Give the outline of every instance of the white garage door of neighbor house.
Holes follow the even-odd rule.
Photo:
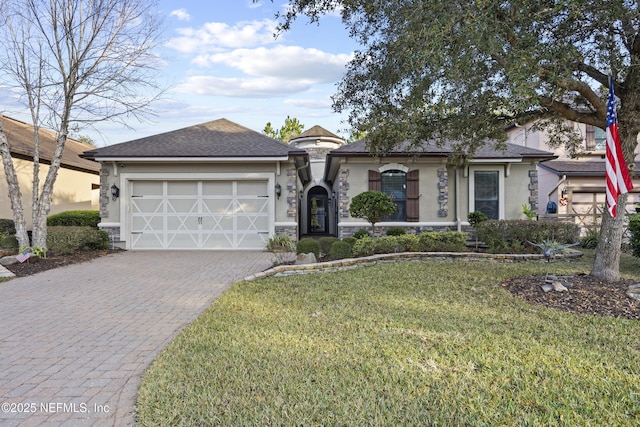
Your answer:
[[[268,181],[239,180],[183,181],[158,181],[136,180],[132,182],[130,197],[130,249],[262,249],[269,236],[269,228],[272,221],[269,205]]]

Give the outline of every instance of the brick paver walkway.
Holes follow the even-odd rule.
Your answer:
[[[0,283],[0,426],[88,426],[125,426],[134,424],[134,406],[137,389],[143,372],[158,354],[182,328],[192,321],[232,283],[269,267],[273,258],[272,254],[261,252],[125,252],[23,278]]]

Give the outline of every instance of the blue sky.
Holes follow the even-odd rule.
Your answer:
[[[159,52],[165,65],[160,71],[161,83],[170,87],[168,93],[154,106],[157,116],[144,123],[132,122],[133,131],[115,123],[99,123],[96,130],[83,129],[79,133],[90,137],[100,146],[121,142],[222,118],[226,118],[260,132],[268,121],[277,129],[283,124],[287,115],[298,118],[307,130],[316,124],[343,136],[348,136],[346,118],[333,112],[330,99],[345,71],[345,67],[357,45],[348,35],[338,15],[323,17],[319,25],[310,24],[305,17],[294,23],[293,28],[276,39],[273,35],[276,24],[274,16],[277,11],[283,11],[287,3],[282,1],[261,0],[257,3],[247,0],[160,0],[160,12],[165,19],[164,43]],[[29,117],[12,108],[4,111],[6,115],[25,120]]]
[[[167,66],[160,71],[165,83],[171,88],[163,100],[156,105],[157,116],[152,123],[133,123],[135,131],[128,130],[117,124],[103,124],[99,126],[100,134],[86,131],[99,146],[129,140],[222,118],[226,118],[260,132],[268,122],[279,129],[287,116],[298,118],[306,130],[316,124],[347,137],[345,118],[333,112],[330,97],[336,91],[336,84],[342,77],[356,45],[349,37],[338,15],[324,17],[319,26],[301,18],[290,31],[274,39],[275,13],[284,10],[287,2],[262,0],[255,4],[250,0],[161,0],[160,7],[166,26],[164,35],[166,42],[160,52]]]

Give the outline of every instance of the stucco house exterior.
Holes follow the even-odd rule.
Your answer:
[[[337,198],[337,235],[343,238],[368,225],[361,220],[351,218],[348,213],[349,199],[364,191],[375,190],[389,194],[399,207],[394,215],[375,227],[383,230],[389,227],[402,227],[414,232],[429,230],[464,230],[469,225],[467,220],[469,212],[480,211],[492,219],[523,219],[522,204],[530,204],[536,209],[538,185],[536,166],[539,161],[555,158],[554,153],[508,144],[504,150],[487,145],[478,149],[472,158],[466,158],[456,166],[450,160],[454,153],[453,144],[442,146],[427,142],[417,149],[408,143],[397,144],[392,151],[384,155],[372,156],[367,149],[365,140],[344,146],[329,153],[324,177],[332,186]]]
[[[534,203],[537,199],[537,162],[555,157],[552,153],[510,144],[503,150],[484,148],[461,166],[450,166],[451,147],[438,147],[425,144],[420,150],[410,149],[408,143],[383,156],[371,156],[364,141],[348,144],[340,137],[318,126],[314,126],[285,144],[223,118],[211,122],[85,152],[83,156],[101,164],[100,208],[102,217],[101,228],[109,230],[117,243],[127,249],[263,249],[268,237],[285,232],[295,239],[305,236],[348,236],[370,224],[349,216],[348,209],[351,198],[368,189],[383,190],[393,197],[399,208],[397,213],[380,224],[383,228],[399,225],[412,231],[458,229],[468,226],[467,216],[470,211],[480,210],[495,218],[522,218],[522,203]]]
[[[565,122],[583,137],[582,142],[573,152],[563,147],[550,147],[548,132],[537,130],[533,121],[522,125],[512,126],[507,130],[509,143],[546,151],[552,151],[557,155],[557,159],[542,162],[538,164],[539,191],[538,198],[539,214],[546,214],[546,205],[551,201],[557,208],[557,212],[548,212],[551,214],[572,215],[583,225],[593,222],[593,216],[600,212],[605,203],[605,166],[606,138],[605,131],[593,126],[575,122]],[[632,176],[635,188],[628,197],[627,209],[633,212],[635,203],[640,203],[640,160],[637,153],[635,167]]]
[[[60,169],[55,183],[51,207],[51,214],[57,213],[68,210],[87,209],[98,209],[99,179],[100,165],[80,156],[89,146],[72,139],[67,139]],[[9,145],[21,190],[27,228],[31,230],[32,224],[31,200],[32,196],[34,141],[34,130],[32,125],[23,122],[6,116],[1,116],[2,126]],[[39,131],[40,174],[41,183],[46,176],[55,146],[56,133],[42,128]],[[13,218],[3,166],[0,161],[0,218]]]

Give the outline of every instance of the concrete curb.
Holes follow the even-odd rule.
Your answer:
[[[405,253],[381,254],[358,258],[353,258],[303,265],[279,265],[264,271],[245,277],[242,281],[252,281],[272,276],[282,276],[330,272],[374,265],[380,263],[398,261],[424,261],[428,260],[444,262],[449,261],[485,261],[508,262],[547,262],[545,256],[541,254],[497,254],[466,252],[403,252]],[[576,250],[568,250],[568,253],[556,255],[553,259],[574,260],[582,257],[583,253]]]

